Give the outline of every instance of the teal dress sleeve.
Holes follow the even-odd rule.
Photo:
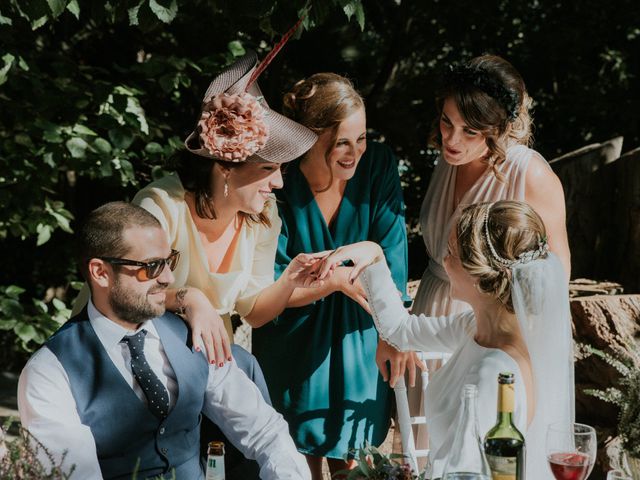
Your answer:
[[[290,262],[291,262],[292,258],[287,252],[288,238],[288,225],[286,222],[282,222],[281,231],[278,240],[275,263],[274,270],[274,276],[276,281],[281,275],[287,267]]]
[[[394,282],[406,306],[410,305],[411,299],[407,293],[408,261],[408,253],[405,214],[405,208],[400,180],[397,167],[397,159],[389,147],[378,148],[382,157],[378,160],[380,167],[377,184],[374,190],[375,196],[372,200],[372,210],[371,227],[368,239],[379,244],[383,251]]]

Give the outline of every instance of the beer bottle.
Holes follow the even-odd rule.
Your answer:
[[[208,444],[206,476],[206,480],[225,480],[224,451],[224,442],[220,441],[213,441]]]

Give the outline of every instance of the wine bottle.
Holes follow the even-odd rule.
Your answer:
[[[213,441],[208,444],[206,475],[206,480],[225,480],[224,451],[224,442],[220,441]]]
[[[441,478],[445,480],[490,480],[491,472],[483,451],[482,442],[479,431],[477,412],[477,398],[478,394],[476,385],[468,384],[463,386],[462,399],[462,408],[450,452],[446,459]]]
[[[525,480],[525,463],[526,453],[524,436],[513,423],[514,399],[515,394],[514,387],[514,374],[509,372],[499,373],[498,380],[498,395],[497,422],[485,436],[484,445],[484,450],[491,469],[493,480]]]

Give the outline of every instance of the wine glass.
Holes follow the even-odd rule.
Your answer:
[[[552,472],[556,480],[583,480],[589,477],[594,465],[597,449],[596,433],[593,427],[584,424],[574,423],[557,423],[549,425],[547,434],[546,447],[547,458]]]
[[[621,470],[612,470],[607,473],[607,480],[631,480],[631,477]]]

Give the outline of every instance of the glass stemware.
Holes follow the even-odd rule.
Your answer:
[[[597,449],[596,431],[590,426],[577,423],[557,423],[548,426],[546,445],[546,453],[550,468],[556,480],[585,480],[591,472],[594,466]]]

